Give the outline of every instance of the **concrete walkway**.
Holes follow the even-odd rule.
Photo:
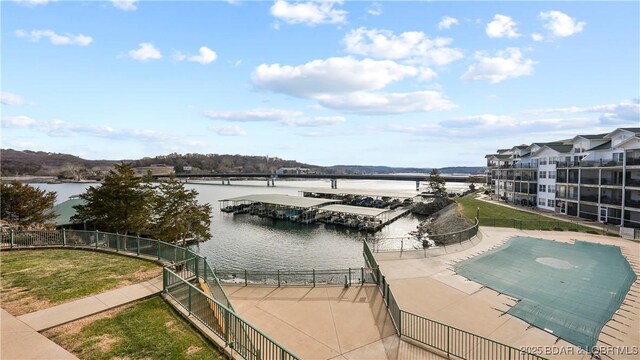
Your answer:
[[[485,287],[456,274],[453,270],[454,263],[476,256],[501,245],[513,236],[525,236],[572,243],[578,240],[618,246],[636,273],[640,275],[640,243],[613,237],[571,232],[533,231],[481,226],[479,235],[483,238],[475,246],[439,256],[426,257],[422,256],[411,257],[409,253],[380,253],[374,254],[401,309],[519,348],[523,346],[533,347],[537,346],[564,352],[541,354],[546,357],[555,358],[589,359],[590,355],[585,353],[573,345],[506,313],[518,300]],[[638,359],[631,349],[638,349],[640,341],[640,279],[633,284],[620,309],[605,326],[600,334],[597,346],[608,352],[603,358],[622,359]],[[627,354],[612,354],[611,351],[621,351],[626,346]]]
[[[31,327],[13,316],[3,309],[0,309],[0,359],[77,359],[74,355],[36,331]]]
[[[108,310],[122,305],[148,297],[160,294],[162,290],[162,277],[158,277],[151,280],[140,283],[127,286],[66,303],[19,316],[16,318],[23,322],[36,331],[42,331],[76,320]]]
[[[244,318],[268,335],[304,359],[442,359],[437,355],[399,339],[377,287],[373,285],[355,286],[346,289],[342,287],[269,287],[224,285],[224,287],[237,312]]]

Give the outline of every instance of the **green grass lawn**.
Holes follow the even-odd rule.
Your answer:
[[[461,211],[464,216],[470,219],[475,219],[479,207],[480,221],[480,225],[503,227],[510,227],[529,230],[577,231],[594,233],[599,232],[593,228],[558,219],[552,219],[548,217],[519,210],[483,201],[470,195],[464,197],[456,198],[455,201],[461,205]]]
[[[98,315],[46,331],[44,335],[82,359],[222,359],[223,357],[215,346],[203,337],[165,302],[159,296],[138,302],[124,309],[117,309],[118,313],[106,315]]]
[[[118,287],[147,280],[161,275],[162,269],[159,265],[139,259],[112,254],[88,251],[56,249],[33,250],[2,252],[0,256],[0,299],[3,307],[13,315],[23,314]]]

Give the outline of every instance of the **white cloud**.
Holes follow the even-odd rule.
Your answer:
[[[210,127],[209,128],[209,129],[219,135],[224,136],[246,136],[247,132],[236,125],[232,125],[228,126]]]
[[[624,123],[633,124],[640,124],[640,99],[628,99],[616,104],[599,105],[587,107],[578,107],[552,108],[528,110],[523,113],[528,114],[540,115],[557,114],[571,114],[592,113],[599,114],[599,119],[602,124],[620,124]]]
[[[342,116],[319,116],[315,117],[311,117],[293,118],[283,120],[282,123],[289,126],[310,127],[316,127],[337,125],[346,121],[346,118]]]
[[[305,116],[303,112],[290,110],[272,109],[259,108],[257,109],[231,111],[220,111],[210,110],[203,113],[206,117],[215,120],[222,120],[232,122],[277,122],[285,126],[315,127],[335,125],[346,121],[346,118],[339,116],[317,116],[313,117]]]
[[[299,2],[291,3],[285,0],[276,0],[270,9],[271,15],[289,24],[304,24],[309,25],[346,23],[347,11],[333,7],[342,4],[342,0],[337,0],[317,1]]]
[[[143,62],[160,59],[162,58],[161,52],[151,43],[148,43],[139,43],[139,48],[134,50],[129,50],[128,54],[132,59]]]
[[[419,70],[414,67],[403,65],[387,60],[380,61],[368,59],[358,60],[351,57],[335,57],[324,60],[314,60],[303,65],[295,66],[273,64],[269,65],[263,64],[257,67],[252,74],[251,81],[256,88],[302,97],[313,97],[323,94],[347,93],[357,91],[382,89],[389,84],[410,76],[416,76]]]
[[[461,117],[443,121],[438,124],[447,128],[472,128],[489,126],[504,127],[515,127],[519,125],[511,116],[486,114],[471,116]]]
[[[91,44],[93,40],[92,37],[81,34],[75,35],[67,33],[65,34],[58,34],[51,30],[33,30],[29,32],[22,30],[17,30],[15,33],[17,37],[23,38],[27,38],[31,41],[35,42],[39,42],[43,38],[48,38],[51,44],[56,45],[70,45],[87,46]]]
[[[449,29],[454,25],[458,25],[459,21],[455,18],[447,16],[444,16],[438,24],[438,29],[440,30],[444,30]]]
[[[206,117],[216,120],[222,120],[234,122],[245,122],[268,121],[284,121],[290,118],[303,116],[303,113],[298,111],[285,110],[277,109],[260,108],[256,109],[233,111],[220,111],[210,110],[203,113]]]
[[[217,55],[216,52],[204,46],[202,46],[199,50],[199,55],[190,56],[187,61],[196,62],[205,65],[205,64],[209,64],[217,59]]]
[[[377,2],[373,2],[369,8],[367,8],[367,13],[374,16],[380,16],[382,13],[382,4]]]
[[[501,37],[514,38],[521,36],[517,31],[517,24],[511,17],[499,14],[496,14],[491,22],[486,25],[486,33],[489,37],[496,38],[503,38]]]
[[[533,33],[531,36],[532,40],[537,42],[542,41],[544,40],[544,36],[541,34],[537,33]]]
[[[12,0],[16,3],[27,6],[32,7],[40,5],[45,5],[51,2],[55,2],[57,0]]]
[[[412,62],[417,62],[438,65],[445,65],[462,58],[463,54],[460,50],[448,47],[451,43],[452,39],[439,37],[432,39],[428,37],[425,33],[416,31],[406,32],[396,35],[391,31],[387,30],[369,29],[362,27],[357,29],[352,30],[346,34],[343,40],[346,46],[346,51],[350,53],[381,59],[387,59],[398,60],[403,59]]]
[[[3,128],[12,128],[27,127],[31,127],[39,124],[40,123],[36,120],[26,116],[13,116],[11,117],[3,117],[1,124]]]
[[[116,8],[125,11],[135,11],[137,8],[137,1],[139,0],[111,0],[112,5]]]
[[[525,59],[518,48],[508,48],[498,52],[492,57],[483,52],[476,52],[475,57],[477,63],[470,66],[466,72],[461,77],[462,80],[488,81],[495,84],[508,79],[533,74],[533,69],[534,61],[530,59]]]
[[[436,72],[430,68],[425,67],[421,67],[420,70],[420,74],[419,74],[417,79],[420,81],[429,81],[437,77],[438,76]]]
[[[187,59],[187,56],[183,53],[179,51],[174,51],[172,57],[174,61],[183,61]]]
[[[354,113],[377,115],[406,113],[419,112],[426,112],[436,110],[449,110],[454,108],[455,104],[445,97],[441,92],[435,91],[418,91],[406,93],[385,93],[355,92],[347,94],[334,96],[324,96],[319,99],[319,103],[325,107],[338,110]]]
[[[559,11],[550,11],[546,12],[541,12],[539,16],[544,22],[543,26],[551,32],[555,37],[566,37],[571,36],[580,32],[584,29],[586,23],[582,21],[577,21],[566,14]]]
[[[24,99],[20,96],[12,93],[6,92],[0,92],[0,103],[4,104],[5,105],[20,105],[25,104],[25,103]]]

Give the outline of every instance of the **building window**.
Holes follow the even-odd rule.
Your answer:
[[[549,179],[555,179],[556,177],[556,171],[549,171]]]
[[[614,153],[613,156],[613,161],[615,161],[622,162],[623,160],[623,153]]]
[[[556,201],[549,199],[547,202],[547,206],[549,207],[553,207],[555,206],[554,202]]]
[[[539,160],[540,165],[547,165],[548,158],[540,158],[540,162]]]
[[[539,177],[540,179],[544,179],[547,178],[547,172],[545,171],[540,171],[539,173]]]
[[[539,187],[538,191],[541,192],[546,192],[546,185],[540,184],[539,183]]]
[[[551,193],[555,193],[555,185],[548,185],[548,192]]]
[[[546,200],[541,198],[539,198],[538,201],[538,205],[540,205],[545,206],[546,204]]]

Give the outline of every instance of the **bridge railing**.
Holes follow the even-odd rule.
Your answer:
[[[370,266],[370,270],[377,283],[382,296],[398,335],[444,353],[449,357],[462,359],[534,360],[543,359],[544,358],[505,344],[474,334],[470,332],[411,313],[401,309],[385,277],[382,273],[366,240],[363,244],[363,252],[366,264]]]

